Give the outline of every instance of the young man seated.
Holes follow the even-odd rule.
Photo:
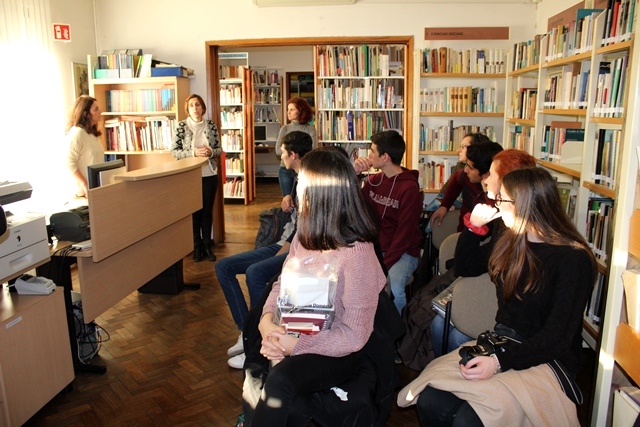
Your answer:
[[[406,303],[405,288],[418,264],[421,234],[419,230],[419,223],[422,212],[422,197],[418,182],[418,171],[406,169],[400,165],[405,152],[405,142],[399,132],[388,130],[371,136],[371,151],[369,157],[357,158],[354,165],[358,175],[372,167],[382,171],[367,178],[362,189],[363,194],[375,211],[379,224],[380,235],[379,240],[385,266],[388,271],[388,277],[397,310],[400,314]]]
[[[292,213],[290,220],[285,226],[283,234],[278,242],[264,247],[230,256],[219,260],[215,266],[217,279],[221,286],[234,321],[241,333],[248,313],[247,305],[236,275],[245,273],[251,308],[258,302],[268,282],[275,276],[280,273],[296,229],[295,196],[296,186],[294,185],[292,194],[284,197],[282,203],[283,210]],[[297,173],[299,169],[301,160],[312,148],[312,140],[309,134],[299,131],[293,131],[285,136],[282,145],[281,159],[287,168]],[[242,370],[245,358],[242,332],[238,340],[228,351],[230,358],[228,362],[229,366]]]

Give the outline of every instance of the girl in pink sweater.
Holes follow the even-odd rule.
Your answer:
[[[308,258],[323,253],[325,260],[328,254],[335,261],[334,268],[337,278],[336,294],[334,301],[335,317],[330,328],[313,335],[301,335],[297,338],[286,334],[284,328],[276,324],[277,300],[280,290],[280,278],[276,281],[264,307],[259,329],[262,336],[261,355],[276,363],[269,373],[253,418],[253,426],[309,425],[309,420],[292,420],[289,412],[293,401],[299,394],[325,390],[343,383],[356,373],[361,362],[361,351],[371,335],[379,294],[387,281],[373,247],[378,235],[376,224],[364,199],[353,167],[346,156],[337,149],[318,149],[310,152],[303,158],[298,178],[299,213],[297,233],[292,243],[287,260]]]

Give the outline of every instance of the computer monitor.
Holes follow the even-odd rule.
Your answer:
[[[88,188],[90,189],[114,183],[113,178],[116,175],[126,172],[126,168],[122,159],[115,160],[88,166]]]

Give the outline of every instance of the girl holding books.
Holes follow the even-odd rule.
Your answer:
[[[512,171],[503,177],[500,190],[495,196],[495,203],[505,227],[494,247],[489,262],[489,274],[496,287],[498,306],[495,330],[507,342],[484,355],[477,355],[464,364],[456,351],[432,362],[420,375],[398,394],[398,404],[402,407],[417,403],[419,417],[423,425],[455,425],[579,425],[575,405],[581,403],[582,397],[574,381],[579,366],[583,312],[597,272],[594,256],[583,238],[562,208],[555,180],[543,168],[526,168]]]
[[[301,131],[309,134],[312,138],[313,149],[318,146],[315,126],[311,123],[313,116],[313,112],[310,105],[304,98],[297,97],[293,97],[287,101],[287,117],[290,123],[282,126],[279,133],[275,149],[276,155],[279,159],[282,153],[281,148],[282,141],[285,135],[293,131]],[[291,195],[294,183],[294,172],[286,168],[281,161],[279,172],[279,182],[283,196]],[[283,205],[283,209],[287,210]]]
[[[73,177],[77,185],[76,196],[81,197],[86,197],[88,192],[87,173],[87,166],[104,162],[104,150],[100,141],[98,138],[101,134],[97,126],[101,116],[101,111],[96,99],[87,95],[82,95],[76,100],[70,116],[67,128],[67,136],[69,143],[69,150],[67,158],[67,166]]]
[[[298,176],[298,227],[286,262],[318,257],[331,259],[337,283],[334,302],[334,318],[329,329],[311,335],[301,334],[297,337],[286,334],[284,327],[277,324],[277,300],[280,293],[282,276],[275,282],[262,311],[259,327],[262,338],[260,353],[275,364],[270,370],[260,399],[253,415],[253,426],[309,425],[309,419],[293,419],[292,402],[300,394],[325,390],[343,383],[355,374],[363,361],[361,351],[371,335],[380,291],[385,287],[386,279],[373,247],[378,235],[376,223],[361,192],[355,171],[345,154],[335,149],[321,148],[310,152],[303,158]]]
[[[192,214],[194,248],[193,259],[197,262],[203,261],[204,257],[211,261],[215,261],[216,257],[211,248],[212,241],[211,237],[213,220],[213,206],[218,183],[216,159],[221,155],[222,151],[218,130],[214,122],[205,118],[206,106],[203,99],[199,95],[193,94],[187,98],[184,108],[189,117],[185,120],[178,122],[174,134],[171,151],[172,155],[177,159],[192,157],[203,157],[209,160],[202,168],[202,192],[203,208]]]

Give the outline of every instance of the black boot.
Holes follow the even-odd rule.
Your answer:
[[[195,262],[200,262],[204,259],[203,252],[203,245],[201,244],[196,244],[194,247],[193,258]]]
[[[216,256],[212,251],[211,247],[209,243],[204,243],[203,245],[204,253],[205,257],[209,260],[212,261],[216,261],[217,257]]]

